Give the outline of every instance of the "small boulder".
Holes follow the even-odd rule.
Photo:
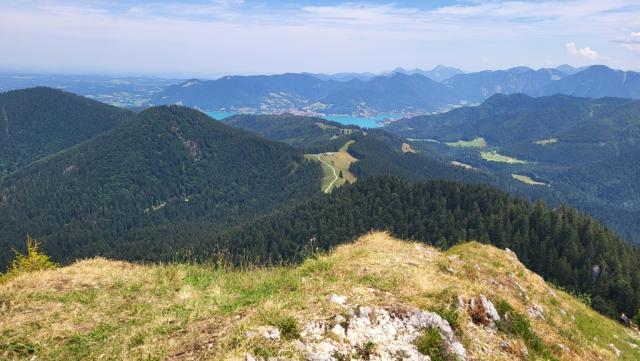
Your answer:
[[[281,336],[280,334],[280,330],[278,328],[271,326],[264,326],[259,329],[259,334],[264,338],[270,340],[280,340]]]
[[[340,338],[344,338],[346,337],[346,333],[344,327],[339,324],[336,324],[331,330],[331,332],[335,335]]]
[[[545,318],[543,309],[540,305],[533,303],[530,308],[529,306],[528,313],[530,317],[544,320]]]
[[[500,320],[500,317],[495,307],[490,300],[487,299],[485,295],[481,295],[476,298],[472,298],[469,302],[468,306],[469,314],[473,322],[477,324],[481,324],[492,329],[497,329],[497,324]]]
[[[341,305],[345,305],[345,304],[347,301],[347,297],[345,296],[333,294],[330,297],[330,301],[337,304]]]

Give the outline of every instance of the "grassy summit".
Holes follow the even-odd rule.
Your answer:
[[[329,254],[312,257],[300,265],[241,269],[188,264],[140,265],[98,258],[81,261],[60,269],[27,273],[0,285],[0,359],[26,359],[35,356],[39,359],[182,359],[243,360],[248,354],[256,358],[305,359],[304,347],[321,342],[310,338],[312,325],[327,325],[335,328],[319,334],[323,343],[347,344],[334,330],[349,326],[351,309],[362,311],[364,307],[399,319],[414,311],[432,311],[446,320],[465,349],[468,359],[495,360],[537,359],[586,360],[614,360],[619,350],[621,360],[637,360],[640,356],[638,333],[601,316],[573,297],[546,284],[542,278],[526,269],[512,253],[473,242],[456,246],[445,252],[421,244],[396,240],[383,233],[371,233],[351,244],[339,246]],[[432,360],[445,359],[451,355],[442,346],[442,335],[435,329],[422,330],[409,344],[417,352],[430,353]],[[467,305],[481,294],[494,304],[502,319],[493,330],[481,316]],[[383,344],[364,339],[354,347],[353,359],[373,358],[384,348]],[[372,327],[383,321],[371,316]],[[269,332],[277,332],[279,337],[270,337]]]

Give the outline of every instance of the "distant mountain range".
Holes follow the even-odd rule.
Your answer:
[[[308,73],[290,73],[274,75],[226,76],[215,80],[191,79],[186,81],[147,77],[119,77],[96,75],[42,75],[0,74],[0,91],[5,91],[40,86],[57,88],[116,106],[143,109],[149,106],[175,104],[189,106],[205,111],[228,111],[238,113],[294,113],[310,115],[334,115],[338,114],[361,116],[388,115],[393,118],[443,112],[461,106],[479,104],[495,94],[523,93],[532,96],[541,96],[559,94],[596,98],[603,97],[640,98],[640,72],[615,70],[602,65],[576,68],[566,64],[553,68],[532,69],[528,67],[516,67],[505,70],[490,70],[466,73],[459,69],[440,65],[430,70],[397,68],[390,72],[376,73],[344,73],[330,74]]]
[[[545,68],[536,70],[526,67],[516,67],[511,69],[465,73],[457,69],[440,66],[429,71],[397,69],[393,72],[377,76],[369,73],[357,73],[329,75],[305,74],[286,74],[266,76],[229,76],[214,80],[190,80],[169,87],[152,98],[151,104],[181,104],[204,110],[265,113],[300,112],[315,114],[344,114],[368,116],[378,114],[399,114],[410,115],[440,112],[464,105],[478,104],[495,94],[509,94],[522,93],[533,96],[560,94],[588,97],[605,97],[640,98],[640,73],[616,70],[600,65],[582,68],[563,65],[556,68]]]
[[[382,75],[390,75],[394,73],[399,73],[408,75],[419,74],[427,77],[435,81],[441,82],[455,75],[465,73],[461,70],[453,67],[439,65],[430,70],[425,70],[417,68],[409,70],[399,67],[390,72],[380,73],[373,73],[369,72],[361,73],[356,72],[348,73],[324,74],[307,73],[322,80],[328,80],[347,81],[355,79],[366,81]]]

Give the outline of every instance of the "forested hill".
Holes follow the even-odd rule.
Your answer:
[[[424,151],[433,151],[446,160],[463,162],[480,170],[507,177],[525,176],[538,183],[522,183],[533,191],[545,190],[577,208],[590,214],[612,227],[629,240],[640,242],[640,195],[635,188],[640,181],[640,164],[635,160],[640,152],[640,100],[609,98],[590,99],[561,95],[533,98],[523,94],[495,95],[479,106],[455,109],[447,113],[403,119],[384,128],[397,135],[413,139],[412,147]]]
[[[434,153],[426,152],[414,153],[412,149],[403,148],[408,140],[379,129],[362,129],[356,126],[340,124],[315,117],[300,116],[286,114],[282,115],[239,115],[231,117],[224,121],[226,124],[253,132],[265,138],[284,142],[309,153],[336,152],[349,141],[348,152],[358,161],[351,164],[349,170],[359,177],[391,175],[402,177],[409,180],[420,180],[435,179],[479,183],[507,185],[508,181],[504,182],[489,175],[447,164]],[[523,187],[518,188],[518,184],[512,184],[511,189],[522,194]],[[524,192],[529,196],[533,196],[533,192]],[[552,200],[551,196],[545,194],[547,200]]]
[[[483,137],[489,142],[501,145],[519,143],[531,143],[535,141],[557,137],[563,140],[565,134],[572,130],[574,135],[573,143],[592,141],[600,143],[602,137],[615,134],[615,125],[621,127],[625,124],[611,124],[624,112],[628,113],[627,119],[631,119],[631,115],[640,113],[640,101],[636,100],[616,98],[602,98],[598,99],[580,98],[564,95],[535,98],[522,94],[507,95],[499,94],[488,99],[481,106],[459,108],[440,114],[422,116],[400,120],[385,127],[390,132],[411,138],[428,138],[445,141],[453,141]],[[600,125],[605,134],[592,131]],[[617,134],[620,139],[623,134]],[[632,126],[631,122],[626,126]]]
[[[49,88],[40,87],[30,89],[11,91],[4,93],[0,93],[0,176],[10,172],[37,159],[57,152],[91,138],[100,133],[112,128],[125,117],[130,116],[130,112],[66,92]]]
[[[184,247],[191,239],[260,213],[264,213],[284,202],[293,202],[317,193],[320,186],[321,171],[318,164],[304,160],[300,153],[286,144],[265,140],[247,132],[224,125],[195,110],[177,106],[149,108],[110,131],[80,145],[18,170],[0,181],[0,269],[4,269],[11,254],[10,247],[23,243],[26,232],[43,241],[44,248],[57,260],[64,262],[80,257],[96,255],[139,260],[165,257]]]
[[[282,141],[300,148],[305,152],[314,153],[338,151],[346,142],[351,141],[348,152],[359,161],[350,165],[349,170],[359,178],[373,176],[398,176],[412,181],[429,180],[448,180],[466,183],[480,183],[489,184],[529,199],[542,199],[551,204],[558,204],[564,197],[546,188],[533,188],[513,180],[511,176],[501,177],[491,173],[452,165],[436,153],[423,149],[416,153],[412,149],[402,148],[409,140],[380,129],[362,129],[358,127],[339,124],[319,118],[285,114],[283,115],[237,115],[224,120],[226,124],[253,132],[268,139]]]
[[[225,119],[224,123],[234,127],[247,130],[257,134],[264,138],[272,140],[281,141],[298,148],[303,148],[313,152],[316,148],[324,149],[330,144],[334,146],[329,148],[334,150],[338,148],[357,134],[367,133],[356,126],[349,126],[326,120],[318,117],[298,116],[290,114],[274,115],[262,115],[240,114]]]
[[[201,244],[195,253],[205,258],[223,247],[240,259],[274,261],[295,259],[317,248],[326,249],[351,240],[371,230],[387,230],[396,236],[419,241],[446,248],[459,242],[473,240],[513,249],[524,264],[547,279],[572,290],[592,294],[593,307],[611,316],[621,311],[634,315],[640,304],[640,249],[623,240],[593,219],[565,206],[553,210],[540,202],[534,204],[486,186],[478,185],[463,185],[454,182],[434,181],[423,183],[412,183],[392,177],[362,179],[356,184],[340,188],[330,195],[317,197],[289,210],[280,211],[221,235],[211,235],[209,240]]]

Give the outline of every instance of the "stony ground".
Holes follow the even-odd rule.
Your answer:
[[[0,286],[0,359],[74,360],[79,359],[122,360],[200,360],[517,360],[540,359],[575,360],[640,360],[640,337],[637,331],[602,317],[571,296],[546,284],[543,279],[526,269],[511,252],[476,243],[463,244],[444,252],[420,244],[395,240],[383,233],[373,233],[324,255],[313,257],[300,265],[288,267],[233,269],[203,265],[138,265],[101,259],[85,260],[60,269],[26,274]]]

